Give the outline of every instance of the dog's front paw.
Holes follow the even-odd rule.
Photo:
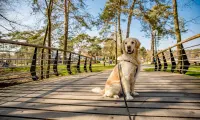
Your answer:
[[[130,95],[126,97],[126,100],[133,100],[134,98]]]
[[[133,92],[132,95],[135,96],[139,96],[139,93],[135,92]]]
[[[117,95],[112,96],[116,99],[119,99],[119,96]]]

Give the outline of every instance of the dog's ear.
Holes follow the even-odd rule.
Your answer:
[[[136,39],[135,41],[136,43],[136,48],[139,49],[141,44],[139,40]]]

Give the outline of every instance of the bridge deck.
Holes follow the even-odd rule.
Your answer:
[[[49,119],[90,120],[128,120],[126,109],[122,98],[117,100],[110,98],[103,98],[99,95],[91,92],[91,89],[95,87],[103,87],[106,80],[110,72],[110,71],[99,73],[92,73],[85,75],[65,77],[49,80],[28,83],[5,88],[0,90],[0,118],[3,119]],[[189,120],[200,119],[200,79],[184,75],[161,72],[141,72],[140,76],[136,84],[136,91],[140,93],[140,96],[136,97],[133,101],[128,102],[129,109],[134,120]]]

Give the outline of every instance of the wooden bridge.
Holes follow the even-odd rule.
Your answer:
[[[53,119],[82,120],[128,120],[127,112],[122,98],[118,99],[110,98],[104,98],[100,95],[91,92],[91,89],[95,87],[103,87],[108,76],[111,71],[104,71],[106,72],[90,73],[83,75],[76,75],[72,77],[65,77],[57,79],[51,79],[47,81],[38,81],[14,86],[1,89],[0,94],[0,114],[1,120],[6,119]],[[140,95],[133,100],[128,102],[129,109],[133,120],[195,120],[200,119],[200,79],[193,77],[174,73],[160,72],[146,72],[142,71],[136,84],[136,90]]]
[[[20,81],[27,80],[30,82],[22,84],[6,87],[5,86],[0,88],[0,120],[7,119],[15,119],[19,120],[26,119],[55,119],[78,120],[129,120],[129,119],[123,99],[105,98],[100,95],[91,92],[91,88],[99,87],[103,88],[107,78],[111,71],[95,72],[92,69],[92,58],[68,51],[60,49],[41,46],[0,39],[0,81]],[[151,66],[153,70],[152,72],[146,72],[142,70],[136,83],[136,90],[140,95],[135,97],[134,100],[128,101],[128,105],[132,119],[135,120],[200,120],[200,78],[186,75],[184,74],[190,72],[195,72],[195,75],[199,75],[200,73],[198,64],[193,64],[190,58],[190,48],[200,46],[199,42],[200,34],[198,34],[164,50],[158,52],[153,58],[155,66]],[[183,49],[181,49],[181,63],[179,68],[177,65],[177,61],[179,56],[174,53],[178,50],[173,49],[178,45],[184,46],[182,45],[195,39],[198,40],[195,44],[191,44]],[[69,75],[75,72],[80,73],[85,73],[69,76],[58,76],[61,74],[65,74],[65,70]],[[66,58],[62,58],[63,53],[66,53]],[[148,66],[143,65],[142,68],[147,68]],[[15,45],[9,49],[9,45]],[[198,57],[197,59],[198,63],[200,61]],[[177,71],[179,73],[171,73]]]

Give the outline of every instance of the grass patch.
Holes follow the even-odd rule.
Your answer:
[[[108,65],[104,66],[101,64],[92,64],[92,72],[100,72],[106,70],[112,69],[115,65]],[[59,65],[58,67],[58,71],[59,75],[63,76],[70,75],[70,73],[69,75],[66,69],[66,66],[64,65]],[[78,72],[76,68],[76,65],[72,65],[71,67],[72,75],[78,74]],[[81,65],[80,68],[81,73],[82,73],[86,72],[84,70],[84,65]],[[87,71],[90,72],[89,67],[88,65],[87,67]]]
[[[6,75],[4,74],[14,73],[27,72],[27,75],[30,71],[30,67],[17,67],[13,68],[6,68],[2,69],[0,76],[1,75]],[[100,72],[106,70],[111,69],[115,66],[114,65],[110,65],[106,64],[106,66],[103,66],[103,64],[92,64],[92,72]],[[63,65],[58,65],[57,67],[59,75],[62,76],[71,75],[69,74],[68,75],[67,66],[68,65],[65,65],[61,64]],[[70,74],[73,75],[78,74],[77,67],[76,69],[76,64],[72,64],[71,66],[71,70],[72,74]],[[80,67],[80,72],[82,73],[86,72],[84,70],[84,66],[82,63]],[[38,65],[36,68],[36,72],[39,76],[40,72],[40,68]],[[50,68],[50,73],[54,74],[53,73],[53,65],[51,65]],[[89,69],[89,65],[87,65],[87,69],[88,73],[90,71]],[[46,72],[46,67],[43,68],[44,72],[45,74]]]
[[[108,65],[104,66],[101,64],[96,64],[92,65],[92,71],[95,72],[100,72],[105,70],[114,69],[112,68],[116,65]]]
[[[186,75],[198,77],[200,77],[200,66],[197,66],[191,65],[188,70],[188,72],[186,72]],[[154,72],[154,68],[145,68],[144,71],[149,72]],[[166,71],[167,72],[171,72],[171,65],[168,65],[168,67]],[[163,67],[162,65],[161,71],[163,71]],[[179,73],[176,71],[175,69],[175,73]],[[154,67],[154,65],[151,66]]]
[[[30,67],[17,67],[13,68],[5,68],[0,71],[0,88],[3,87],[5,87],[20,84],[32,81],[30,73]],[[58,70],[59,76],[64,76],[75,75],[79,73],[77,70],[76,65],[77,64],[72,64],[71,67],[72,74],[69,74],[67,70],[67,66],[65,65],[60,65],[62,64],[58,65]],[[103,64],[92,64],[92,72],[100,72],[106,70],[112,69],[115,65],[110,65],[106,64],[106,66],[103,66]],[[90,71],[89,69],[89,65],[87,65],[87,72],[84,71],[84,65],[82,64],[81,63],[80,70],[82,74],[91,72]],[[50,67],[50,78],[53,78],[58,77],[54,75],[53,66],[52,64]],[[38,66],[37,65],[36,70],[37,76],[40,77],[40,67]],[[46,74],[46,67],[44,67],[44,78]],[[1,77],[4,76],[6,77]],[[24,77],[26,78],[21,78]]]

